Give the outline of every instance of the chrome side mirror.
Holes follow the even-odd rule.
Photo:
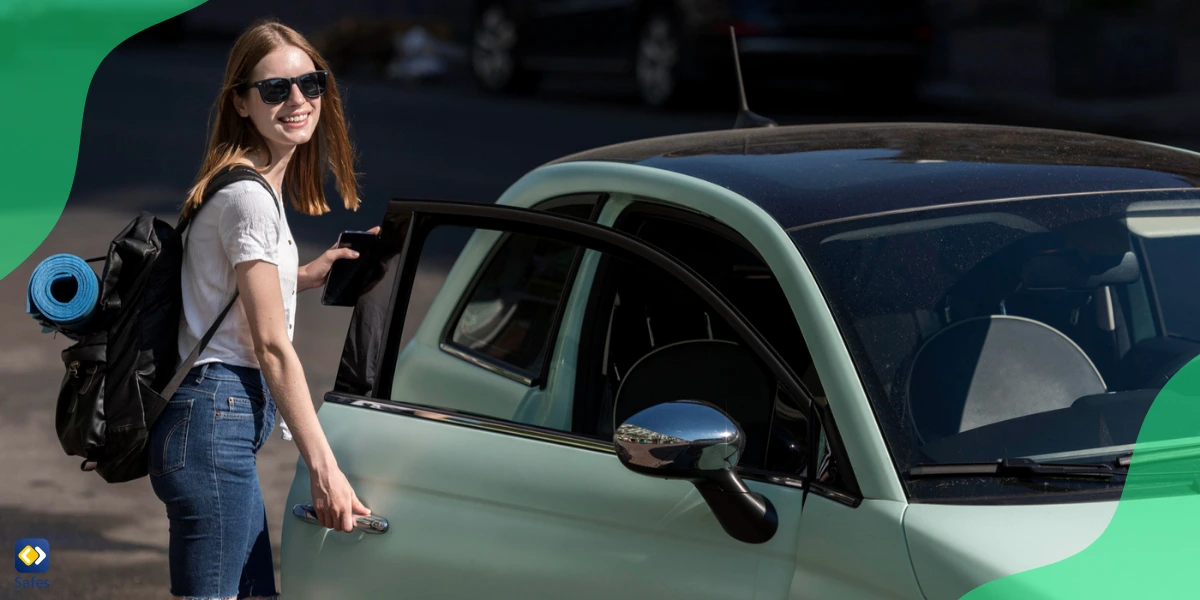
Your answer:
[[[634,472],[666,479],[683,479],[693,483],[707,502],[725,531],[734,538],[747,543],[761,543],[770,540],[777,529],[778,519],[773,505],[763,496],[749,490],[736,473],[736,467],[744,448],[744,433],[732,419],[717,407],[698,401],[683,400],[656,405],[639,412],[618,427],[614,436],[614,446],[621,463]]]

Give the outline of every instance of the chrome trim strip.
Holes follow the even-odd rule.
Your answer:
[[[513,424],[446,411],[441,411],[406,405],[393,401],[349,398],[333,394],[327,394],[324,401],[374,410],[425,420],[442,422],[486,431],[607,453],[616,454],[613,446],[600,441],[564,432],[540,429],[525,425]]]
[[[507,370],[500,366],[472,355],[444,341],[439,343],[439,348],[444,352],[480,368],[530,387],[533,387],[533,379],[527,376]]]
[[[326,393],[324,401],[361,408],[380,411],[423,420],[434,421],[533,440],[615,455],[614,447],[601,441],[563,432],[539,429],[532,426],[522,425],[410,405],[394,401],[347,397],[336,393]],[[762,472],[752,472],[738,471],[739,476],[744,479],[801,489],[805,488],[803,480]],[[858,498],[815,482],[810,492],[851,507],[857,507],[862,501]]]

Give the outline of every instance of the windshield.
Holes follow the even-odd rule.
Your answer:
[[[1131,451],[1148,408],[1166,380],[1200,352],[1200,276],[1200,194],[1173,192],[1112,194],[1015,200],[869,217],[804,227],[790,232],[814,272],[845,337],[899,471],[904,474],[917,465],[990,462],[1024,458],[1053,463],[1117,462]],[[1179,444],[1196,444],[1181,433]]]

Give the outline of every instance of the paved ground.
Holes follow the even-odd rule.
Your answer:
[[[51,590],[15,591],[10,581],[0,585],[0,597],[139,599],[165,598],[167,525],[164,511],[145,480],[107,486],[97,475],[78,472],[78,460],[63,455],[53,432],[54,397],[63,371],[58,355],[69,341],[45,335],[23,314],[25,281],[39,260],[58,251],[94,256],[140,208],[168,216],[179,202],[199,160],[205,133],[205,117],[223,66],[225,47],[196,44],[174,49],[139,48],[113,53],[94,77],[85,112],[80,158],[69,205],[50,238],[15,272],[0,285],[0,437],[0,542],[6,544],[20,537],[44,537],[52,542]],[[575,84],[560,81],[549,93],[532,99],[491,99],[459,84],[429,88],[406,88],[390,82],[351,81],[347,86],[348,110],[361,153],[365,206],[357,215],[340,210],[321,218],[290,216],[305,261],[330,244],[342,228],[366,228],[378,222],[387,198],[401,196],[491,201],[524,172],[558,156],[591,147],[648,136],[729,127],[733,111],[671,114],[645,110],[607,86],[593,86],[588,94],[565,92]],[[315,400],[331,385],[350,310],[321,306],[315,291],[301,297],[296,342]],[[260,453],[259,468],[277,557],[286,494],[298,461],[295,447],[275,434]],[[961,116],[925,111],[895,114],[863,109],[851,112],[809,99],[778,103],[771,115],[782,123],[875,120],[965,120]],[[444,265],[461,241],[448,240],[435,252]],[[427,299],[438,281],[436,268],[422,281]]]

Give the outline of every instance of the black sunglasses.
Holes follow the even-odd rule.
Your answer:
[[[292,85],[297,85],[302,94],[308,98],[314,99],[323,95],[327,88],[328,71],[320,70],[290,78],[272,78],[254,82],[244,83],[237,87],[241,92],[254,86],[258,88],[262,100],[265,104],[272,105],[282,103],[290,96]]]

